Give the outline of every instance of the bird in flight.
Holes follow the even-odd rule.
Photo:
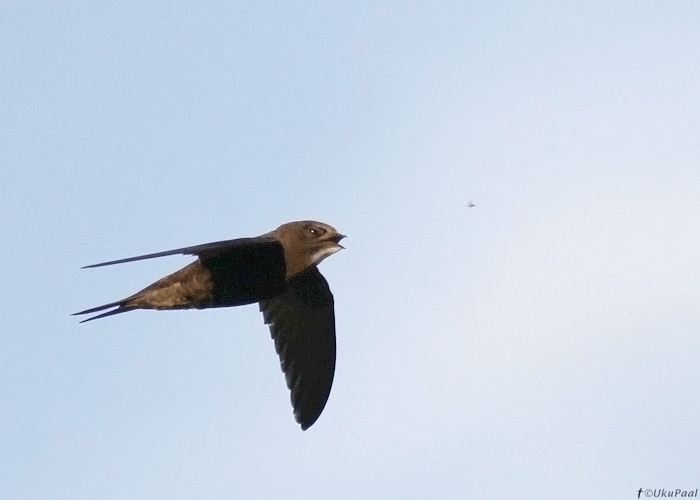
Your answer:
[[[312,221],[297,221],[284,224],[270,232],[256,237],[227,240],[84,266],[90,268],[179,254],[195,255],[197,260],[124,299],[75,313],[79,315],[109,310],[84,320],[84,322],[137,309],[197,309],[238,306],[258,302],[264,321],[269,327],[291,396],[295,419],[304,431],[315,423],[326,405],[334,377],[336,352],[334,302],[328,283],[316,267],[322,260],[344,248],[338,243],[345,237],[328,224]]]

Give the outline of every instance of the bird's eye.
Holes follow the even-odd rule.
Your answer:
[[[324,229],[317,227],[313,226],[308,228],[308,231],[312,236],[317,238],[323,235],[326,231]]]

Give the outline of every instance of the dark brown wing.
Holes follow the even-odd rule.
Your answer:
[[[295,418],[304,431],[319,418],[329,397],[334,375],[336,351],[334,310],[333,297],[327,282],[315,266],[289,280],[287,290],[276,298],[260,301],[260,308],[263,314],[265,323],[270,325],[270,329],[291,396]]]
[[[196,255],[203,259],[219,254],[224,251],[238,247],[257,246],[265,242],[276,242],[274,238],[262,236],[253,238],[243,238],[219,241],[205,244],[148,254],[144,255],[121,259],[90,265],[84,267],[82,269],[99,267],[136,261],[173,255]]]

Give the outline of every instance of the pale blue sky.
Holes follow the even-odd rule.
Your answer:
[[[0,293],[0,499],[424,499],[429,498],[634,499],[639,488],[700,488],[700,2],[434,2],[172,3],[5,2],[0,8],[0,237],[4,257]],[[180,256],[85,271],[81,265],[210,241],[260,234],[292,219],[320,219],[348,235],[346,248],[320,265],[336,297],[338,360],[334,389],[323,415],[307,433],[295,424],[277,357],[257,306],[209,311],[136,312],[81,325],[70,313],[124,297],[191,260]]]

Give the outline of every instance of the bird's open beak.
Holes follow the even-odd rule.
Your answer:
[[[332,240],[342,249],[346,248],[338,243],[343,239],[347,237],[346,236],[342,234],[337,234],[339,235],[334,236]]]

